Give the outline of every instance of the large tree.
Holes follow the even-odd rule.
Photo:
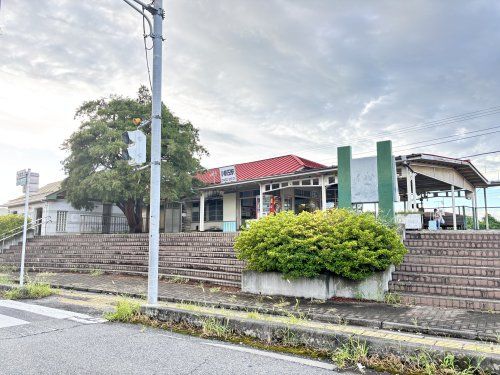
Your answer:
[[[123,132],[136,129],[131,119],[139,117],[145,119],[150,117],[151,109],[151,98],[148,90],[143,85],[139,90],[137,99],[115,96],[85,102],[77,109],[75,118],[82,120],[79,129],[64,142],[62,149],[69,151],[69,156],[62,162],[67,176],[63,183],[69,201],[75,208],[91,210],[95,202],[114,203],[121,209],[127,218],[130,232],[142,232],[142,209],[149,198],[150,168],[139,170],[132,167],[121,157],[126,146],[122,139]],[[162,150],[161,197],[167,201],[174,202],[191,193],[193,184],[192,175],[201,170],[200,157],[207,152],[200,144],[198,130],[189,122],[181,121],[168,110],[166,106],[162,105]],[[147,135],[149,161],[151,127],[147,126],[142,129]]]

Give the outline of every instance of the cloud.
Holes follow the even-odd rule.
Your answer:
[[[396,151],[405,152],[403,145],[500,125],[500,111],[463,121],[441,122],[422,128],[421,124],[480,109],[499,106],[500,86],[496,79],[500,56],[499,3],[488,1],[457,1],[453,3],[427,1],[377,2],[353,1],[349,2],[271,0],[241,1],[166,1],[163,99],[174,113],[199,127],[202,140],[211,153],[204,163],[208,166],[224,165],[294,152],[319,162],[334,163],[336,145],[352,144],[356,155],[373,149],[376,139],[393,139]],[[21,0],[2,4],[0,47],[0,83],[9,90],[0,94],[0,126],[4,131],[11,122],[17,126],[7,131],[17,150],[29,150],[27,155],[36,160],[41,151],[54,156],[43,167],[51,177],[60,168],[57,147],[78,125],[72,118],[75,107],[84,100],[114,93],[133,95],[139,85],[147,82],[140,17],[123,2],[53,0],[35,1]],[[495,149],[500,141],[499,133],[412,150],[452,156],[463,156]],[[479,168],[495,178],[499,160],[493,155],[477,159]],[[3,166],[0,175],[8,174]]]

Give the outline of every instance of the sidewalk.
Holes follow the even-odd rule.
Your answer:
[[[382,303],[364,302],[326,301],[270,296],[259,296],[243,293],[236,288],[220,287],[167,280],[161,280],[159,284],[159,300],[171,302],[181,302],[246,311],[257,311],[264,314],[287,315],[292,314],[320,322],[355,325],[367,327],[469,339],[498,342],[500,329],[500,314],[484,312],[450,309],[422,306],[395,306]],[[147,290],[147,278],[113,275],[95,275],[79,273],[44,273],[39,276],[56,287],[77,290],[145,297]],[[35,278],[36,273],[29,276]]]

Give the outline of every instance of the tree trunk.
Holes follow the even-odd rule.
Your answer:
[[[127,219],[128,224],[130,233],[142,233],[143,229],[142,209],[143,205],[142,200],[138,199],[134,200],[135,199],[128,199],[127,201],[119,202],[117,205],[123,212]]]

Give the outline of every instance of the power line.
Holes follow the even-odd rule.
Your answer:
[[[464,140],[492,134],[500,133],[500,129],[495,131],[473,135],[472,136],[464,137],[461,136],[455,139],[450,139],[443,141],[436,142],[418,146],[415,146],[414,145],[425,142],[429,142],[434,140],[450,138],[455,136],[443,137],[439,138],[431,139],[424,141],[416,142],[394,147],[394,151],[401,152],[411,150],[417,148],[424,148],[436,145]],[[496,126],[498,127],[493,127],[476,131],[469,132],[463,134],[469,134],[474,133],[479,131],[483,131],[491,129],[500,128],[500,126]],[[364,155],[373,153],[373,151],[369,151],[365,152],[357,153],[357,155]],[[332,157],[327,159],[322,159],[318,161],[323,161],[332,160]],[[415,147],[405,147],[407,146],[413,146]]]
[[[381,137],[387,135],[401,134],[416,131],[442,126],[483,117],[498,114],[500,114],[500,106],[491,107],[440,119],[416,124],[397,130],[390,131],[390,130],[379,132],[363,138],[352,138],[348,141],[352,143],[364,143]],[[330,148],[342,145],[337,143],[324,146],[322,146],[293,151],[291,153],[307,152]]]
[[[148,78],[151,92],[152,94],[152,85],[150,67],[148,55],[148,51],[152,49],[152,47],[148,48],[147,45],[146,40],[151,34],[152,30],[151,29],[149,34],[146,34],[145,25],[146,16],[143,14],[142,20],[143,32],[143,38],[145,54],[146,63],[148,75]],[[142,9],[144,13],[144,6]]]
[[[465,156],[458,158],[460,159],[464,159],[479,156],[487,155],[491,154],[500,153],[500,150],[495,150],[497,151],[493,151],[481,153],[470,155]]]

